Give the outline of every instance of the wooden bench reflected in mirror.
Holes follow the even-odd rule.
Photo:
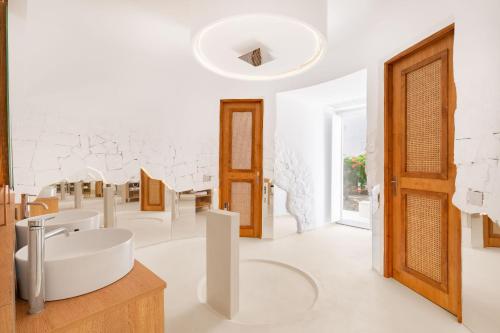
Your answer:
[[[483,235],[484,247],[500,247],[500,225],[497,224],[492,221],[487,215],[483,216]]]

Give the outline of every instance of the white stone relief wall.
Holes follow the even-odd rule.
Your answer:
[[[70,133],[65,125],[58,129],[48,126],[41,127],[37,134],[32,131],[19,130],[27,123],[13,123],[15,128],[13,140],[14,181],[17,192],[36,194],[44,186],[64,180],[75,181],[85,176],[85,170],[96,170],[95,174],[102,174],[106,182],[118,184],[139,179],[139,171],[142,166],[154,177],[165,180],[170,186],[179,191],[207,186],[206,176],[212,176],[211,184],[216,184],[218,157],[217,152],[218,142],[214,139],[204,140],[188,151],[178,142],[174,143],[160,136],[124,130],[120,131],[108,130],[84,131],[73,127]]]
[[[275,136],[275,156],[274,173],[275,177],[274,182],[279,187],[287,192],[286,207],[288,211],[297,220],[297,231],[301,232],[305,230],[313,228],[314,218],[314,214],[313,209],[314,205],[313,190],[313,184],[311,174],[309,170],[300,159],[295,152],[285,145],[284,142]]]
[[[500,2],[487,1],[488,6],[480,6],[472,2],[465,2],[459,8],[457,15],[454,56],[454,70],[457,93],[457,108],[455,114],[455,162],[457,166],[456,192],[454,198],[455,205],[463,211],[470,213],[484,213],[500,224],[500,89],[500,78],[497,74],[500,70],[500,44],[491,42],[500,40],[500,25],[497,14],[500,9]]]

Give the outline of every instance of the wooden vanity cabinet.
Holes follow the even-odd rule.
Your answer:
[[[15,235],[14,225],[15,219],[15,202],[14,193],[10,191],[8,186],[0,186],[0,332],[14,332],[15,328],[15,302],[14,263]]]

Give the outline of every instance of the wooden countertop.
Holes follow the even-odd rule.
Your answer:
[[[63,300],[46,302],[45,308],[41,313],[34,315],[27,315],[28,303],[18,298],[16,302],[16,332],[34,332],[41,333],[54,331],[96,315],[111,308],[119,306],[130,301],[166,288],[166,283],[139,262],[135,261],[134,267],[125,277],[106,287],[93,292],[80,296]]]

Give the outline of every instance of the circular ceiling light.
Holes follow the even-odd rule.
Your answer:
[[[244,80],[272,80],[285,78],[304,72],[316,64],[322,57],[325,52],[326,44],[325,38],[321,32],[311,25],[292,17],[274,14],[263,14],[255,13],[227,17],[216,21],[198,30],[193,39],[193,51],[197,60],[206,68],[218,74],[226,77]]]

